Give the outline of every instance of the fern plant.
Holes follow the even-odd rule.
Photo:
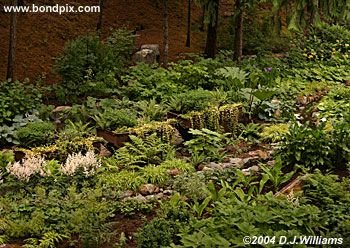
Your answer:
[[[30,238],[25,240],[26,244],[22,247],[29,248],[55,248],[58,243],[64,239],[69,237],[66,235],[60,234],[53,231],[48,231],[50,232],[45,233],[41,239],[34,238]]]
[[[119,149],[116,154],[116,157],[119,165],[126,166],[144,166],[148,164],[159,164],[163,161],[174,156],[174,148],[170,145],[162,142],[162,140],[154,133],[144,138],[141,138],[130,134],[130,140],[132,141],[126,143],[125,146]]]

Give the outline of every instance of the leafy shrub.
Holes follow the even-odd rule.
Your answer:
[[[140,111],[141,119],[147,122],[154,121],[159,121],[163,119],[167,111],[166,110],[164,107],[156,102],[155,99],[151,99],[150,101],[142,101],[138,102],[137,106]]]
[[[223,198],[217,202],[211,217],[200,219],[192,218],[187,226],[182,227],[179,235],[181,239],[180,241],[181,245],[171,247],[222,247],[245,246],[242,240],[244,236],[257,236],[261,235],[266,236],[285,236],[293,239],[294,236],[307,235],[316,235],[317,230],[325,223],[322,222],[321,211],[316,207],[309,204],[299,205],[284,198],[277,198],[271,193],[265,195],[259,195],[256,199],[246,202],[239,201],[240,197],[232,196],[227,198]]]
[[[23,115],[32,111],[38,107],[41,103],[41,96],[40,91],[36,89],[34,85],[27,84],[23,84],[17,81],[15,82],[0,82],[0,125],[7,124],[11,124],[13,119],[14,118],[19,115]]]
[[[237,91],[242,88],[244,87],[246,79],[248,74],[239,68],[237,67],[222,67],[224,68],[220,68],[216,71],[215,75],[219,78],[215,80],[217,87],[230,91]]]
[[[4,168],[10,163],[14,162],[14,153],[12,151],[8,150],[3,150],[5,151],[0,151],[0,168]]]
[[[168,220],[162,218],[158,218],[148,223],[138,232],[137,236],[137,240],[138,248],[147,248],[162,247],[169,246],[173,240],[175,236],[178,231],[178,227],[174,221]]]
[[[311,29],[310,33],[303,42],[302,46],[303,50],[303,54],[308,60],[315,61],[324,61],[334,63],[334,62],[347,63],[349,55],[350,49],[350,32],[345,28],[341,26],[335,25],[329,25],[325,24],[321,26]]]
[[[116,190],[117,191],[122,191],[130,189],[130,190],[137,191],[141,185],[147,183],[145,179],[145,178],[142,177],[141,173],[137,171],[126,170],[122,170],[117,172],[111,173],[111,171],[108,171],[108,173],[101,174],[98,178],[99,182],[101,185],[105,185]]]
[[[269,140],[267,141],[277,142],[281,141],[283,136],[287,133],[289,129],[289,125],[284,123],[280,123],[282,124],[276,124],[269,126],[264,127],[260,135],[263,140]]]
[[[161,166],[150,165],[143,167],[141,170],[142,177],[149,183],[160,185],[158,184],[164,184],[169,178],[169,173],[168,173],[166,168],[165,168]]]
[[[55,69],[63,78],[63,82],[58,88],[59,98],[68,97],[72,100],[77,100],[76,97],[89,93],[95,94],[103,90],[107,91],[101,93],[109,93],[111,88],[116,87],[118,84],[115,77],[120,75],[127,61],[131,54],[134,43],[134,36],[128,30],[116,30],[107,40],[107,42],[102,42],[97,35],[89,35],[78,38],[68,43],[62,55],[56,60]]]
[[[198,156],[202,157],[204,161],[220,161],[225,157],[224,149],[226,141],[227,140],[226,135],[220,134],[216,132],[207,129],[195,130],[191,129],[190,132],[194,137],[194,138],[184,143],[186,147],[192,156]]]
[[[95,132],[94,128],[90,127],[89,128],[89,123],[84,124],[82,121],[72,122],[71,120],[67,120],[64,127],[58,134],[58,139],[63,140],[68,140],[72,141],[77,139],[86,138],[91,136],[96,133]]]
[[[201,89],[197,89],[199,90],[193,90],[178,94],[170,97],[167,103],[170,109],[171,110],[178,113],[186,113],[192,111],[199,111],[204,110],[209,107],[213,100],[212,93],[209,91]]]
[[[164,167],[162,168],[173,169],[177,169],[184,172],[189,172],[194,170],[194,166],[189,163],[183,160],[179,159],[171,159],[163,162],[160,166]]]
[[[35,146],[39,146],[47,144],[50,144],[54,139],[55,126],[52,122],[36,121],[34,122],[29,122],[26,126],[22,127],[19,128],[16,133],[17,135],[18,141],[24,146],[28,147]]]
[[[122,77],[122,79],[125,85],[121,89],[121,94],[125,96],[134,101],[147,100],[155,99],[158,103],[163,97],[172,95],[183,91],[184,87],[175,83],[175,79],[177,75],[173,71],[167,70],[163,68],[153,68],[152,66],[144,64],[137,64],[139,65],[130,68],[127,74]]]
[[[12,124],[10,125],[3,124],[5,125],[0,126],[0,144],[19,144],[19,142],[17,136],[17,130],[22,127],[23,127],[29,123],[35,121],[40,121],[36,114],[25,114],[25,116],[21,115],[16,116],[11,120]]]
[[[73,241],[77,238],[81,240],[84,247],[100,247],[105,240],[109,231],[105,224],[106,220],[110,217],[113,208],[111,203],[106,201],[102,194],[101,189],[79,188],[71,182],[60,186],[50,181],[51,189],[40,185],[33,187],[24,186],[17,185],[18,187],[8,191],[0,197],[0,206],[4,215],[5,226],[4,233],[11,238],[40,238],[40,240],[28,240],[28,245],[32,244],[36,247],[37,241],[46,240],[48,232],[54,232],[62,236],[68,236],[68,240]]]
[[[339,87],[334,87],[329,93],[328,95],[324,97],[318,105],[317,107],[320,112],[320,118],[324,118],[333,120],[335,121],[343,119],[349,112],[348,110],[350,106],[350,102],[349,100],[350,94],[350,90],[348,87],[342,86],[337,86]]]
[[[332,134],[332,138],[334,146],[334,154],[333,163],[338,165],[336,166],[341,169],[345,169],[345,165],[350,161],[350,125],[349,127],[350,115],[346,114],[342,120],[333,124]]]
[[[334,167],[333,162],[334,148],[332,139],[330,135],[324,131],[325,123],[323,123],[320,125],[312,128],[312,127],[306,125],[302,125],[294,124],[290,126],[289,131],[284,137],[280,148],[277,152],[281,157],[282,161],[287,165],[300,165],[310,169],[328,169]]]
[[[96,123],[97,127],[98,127],[105,130],[116,130],[117,128],[126,127],[131,127],[136,126],[137,123],[136,114],[131,111],[127,109],[115,109],[109,108],[107,109],[106,109],[102,112],[100,112],[92,117]]]
[[[148,202],[150,201],[145,202],[137,200],[131,199],[130,200],[126,200],[118,201],[116,202],[114,207],[116,212],[120,213],[126,216],[131,216],[137,213],[150,213],[153,208],[155,204],[154,202]]]
[[[323,175],[318,172],[309,177],[303,188],[305,198],[311,203],[316,205],[322,212],[322,217],[327,221],[324,227],[327,231],[328,237],[336,237],[344,239],[343,244],[350,244],[350,223],[349,210],[350,202],[349,179],[345,178],[341,180],[335,175]]]
[[[160,164],[161,162],[174,156],[174,148],[170,145],[162,142],[162,140],[154,133],[144,138],[142,138],[132,135],[129,136],[132,141],[125,143],[125,146],[121,148],[116,152],[115,156],[118,164],[126,167],[131,166],[137,166],[135,165],[143,166],[151,164]]]
[[[205,189],[206,187],[206,179],[205,175],[197,173],[186,173],[176,177],[173,183],[173,188],[182,195],[194,201],[197,201],[202,200],[207,197],[207,193]]]

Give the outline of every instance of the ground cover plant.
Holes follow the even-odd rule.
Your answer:
[[[142,63],[128,66],[128,61],[134,37],[128,30],[118,30],[104,42],[97,36],[85,36],[70,42],[56,63],[56,69],[62,77],[63,85],[41,88],[18,82],[5,82],[0,84],[0,185],[0,244],[16,244],[23,247],[262,247],[264,243],[244,244],[244,236],[266,236],[291,239],[295,236],[320,236],[333,239],[327,245],[350,246],[350,172],[349,95],[348,30],[337,26],[319,26],[300,36],[300,43],[289,44],[291,51],[287,56],[265,55],[245,58],[239,63],[234,61],[224,52],[214,59],[200,56],[191,56],[164,67]],[[59,102],[67,102],[66,106],[50,106],[50,94],[57,96]]]

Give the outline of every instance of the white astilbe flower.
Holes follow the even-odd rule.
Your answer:
[[[78,170],[82,170],[82,171],[86,177],[93,175],[98,168],[102,166],[100,161],[92,151],[88,151],[85,155],[80,154],[82,153],[68,155],[68,157],[65,163],[61,168],[61,170],[63,174],[71,176],[75,174]]]
[[[25,157],[22,161],[13,163],[8,165],[7,169],[9,173],[17,178],[22,181],[29,181],[30,177],[37,174],[41,176],[45,176],[44,168],[46,163],[45,159],[41,157],[31,156],[33,157]]]

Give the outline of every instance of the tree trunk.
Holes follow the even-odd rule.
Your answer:
[[[12,12],[11,15],[10,25],[9,44],[8,58],[7,73],[7,80],[14,80],[14,70],[15,62],[16,42],[17,22],[17,14],[16,12]],[[14,6],[18,6],[18,0],[13,0],[13,4]]]
[[[97,24],[96,31],[99,37],[100,35],[101,37],[102,30],[102,26],[104,11],[104,4],[105,0],[99,0],[99,4],[100,10],[99,16]]]
[[[215,0],[214,3],[214,10],[215,16],[212,18],[211,19],[208,24],[207,37],[206,41],[205,54],[207,58],[215,58],[215,57],[217,50],[217,28],[218,24],[219,6],[219,0]]]
[[[205,27],[205,13],[206,15],[205,11],[206,13],[205,8],[205,6],[202,6],[202,14],[200,18],[200,25],[199,30],[203,32]]]
[[[191,6],[192,0],[188,0],[188,9],[187,26],[187,32],[186,47],[190,47],[191,45],[191,19],[192,13]]]
[[[235,27],[234,54],[233,59],[239,62],[240,62],[242,58],[243,52],[243,22],[244,12],[244,8],[242,4],[242,0],[236,0],[236,11],[238,12],[235,19]]]
[[[168,0],[163,0],[163,11],[164,27],[163,47],[164,45],[163,59],[163,63],[165,67],[168,65],[168,59],[169,41],[169,30],[168,13]]]

